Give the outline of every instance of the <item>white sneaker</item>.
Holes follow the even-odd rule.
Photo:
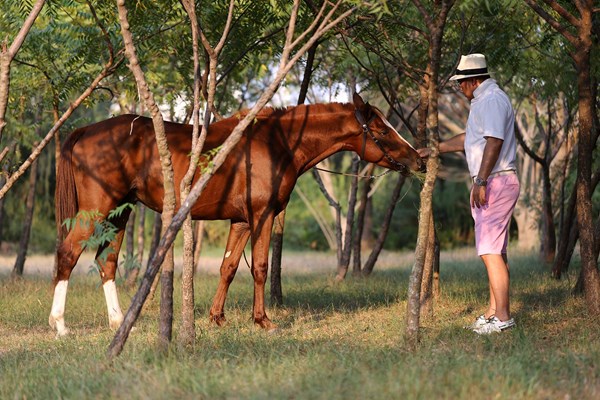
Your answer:
[[[469,325],[464,327],[466,329],[473,330],[478,329],[485,325],[486,324],[488,320],[483,313],[482,315],[478,316],[473,323]]]
[[[472,330],[478,334],[488,334],[505,331],[516,326],[514,319],[512,318],[506,321],[501,321],[495,316],[491,316],[484,325],[480,327]]]

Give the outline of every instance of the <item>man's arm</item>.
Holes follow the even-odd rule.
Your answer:
[[[497,161],[503,144],[503,140],[492,137],[486,137],[486,143],[479,172],[477,176],[486,182],[493,168]],[[487,203],[485,186],[480,186],[475,184],[472,189],[471,206],[475,206],[479,208]]]
[[[439,142],[439,152],[442,153],[464,151],[465,133],[462,133],[451,138],[445,141]],[[431,150],[428,148],[421,148],[416,150],[422,158],[426,158],[430,156]]]

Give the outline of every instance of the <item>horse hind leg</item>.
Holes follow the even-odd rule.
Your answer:
[[[220,326],[222,326],[226,321],[224,313],[224,305],[229,287],[235,276],[241,256],[250,235],[249,225],[245,222],[231,223],[231,225],[224,256],[220,269],[220,278],[218,286],[209,314],[210,321]]]
[[[83,250],[81,242],[88,239],[93,231],[93,227],[87,226],[77,222],[57,248],[57,266],[56,275],[54,278],[54,293],[52,306],[49,318],[49,323],[52,329],[56,329],[58,337],[67,335],[69,331],[65,324],[64,316],[69,278]]]
[[[122,322],[124,317],[119,302],[115,280],[118,263],[118,256],[124,236],[125,229],[130,213],[129,208],[118,217],[109,221],[114,224],[117,229],[115,236],[111,241],[99,246],[96,256],[96,261],[99,268],[99,272],[103,283],[103,288],[106,300],[109,323],[109,327],[114,330],[118,329]]]
[[[264,224],[257,231],[252,237],[252,266],[251,270],[254,282],[253,316],[255,324],[269,332],[275,332],[279,328],[275,324],[271,322],[266,313],[265,308],[265,285],[268,273],[268,258],[271,234],[274,217],[270,216],[264,220]]]

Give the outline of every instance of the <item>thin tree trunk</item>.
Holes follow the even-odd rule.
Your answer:
[[[273,229],[272,248],[272,264],[270,282],[271,282],[270,289],[270,299],[272,305],[283,305],[283,298],[281,280],[281,265],[285,216],[286,211],[284,209],[276,216]]]
[[[431,150],[431,155],[427,162],[427,171],[424,184],[420,196],[419,225],[417,243],[415,251],[415,260],[409,281],[409,286],[407,298],[407,321],[405,335],[405,343],[409,349],[416,349],[419,342],[420,310],[420,292],[426,255],[434,247],[429,245],[430,230],[433,218],[432,196],[439,165],[439,131],[438,108],[438,82],[443,34],[448,14],[454,4],[453,0],[443,1],[436,3],[435,16],[429,15],[424,7],[417,7],[425,20],[429,33],[429,60],[424,77],[424,85],[427,89],[428,106],[427,111],[427,130],[429,134],[429,146]]]
[[[566,272],[570,263],[571,257],[574,250],[575,244],[579,238],[579,234],[577,226],[576,208],[577,202],[577,186],[574,186],[565,212],[566,214],[565,221],[573,221],[570,223],[565,223],[562,225],[558,242],[558,248],[552,270],[552,276],[557,279],[561,278],[562,273]],[[590,190],[593,193],[600,182],[600,169],[592,177]]]
[[[340,204],[336,200],[333,196],[326,188],[323,180],[321,176],[317,170],[313,168],[312,171],[313,176],[320,190],[327,200],[330,206],[334,210],[335,228],[336,254],[337,258],[338,266],[342,257],[342,251],[343,243],[342,228],[341,215],[342,213]]]
[[[12,277],[22,277],[23,274],[25,261],[29,243],[34,211],[35,201],[35,194],[37,182],[37,170],[38,162],[36,159],[32,164],[30,169],[29,188],[26,203],[26,207],[25,218],[23,222],[23,228],[19,245],[19,248],[16,260],[12,273]]]
[[[137,208],[137,213],[139,216],[137,227],[137,246],[136,261],[127,278],[126,283],[127,287],[131,288],[135,287],[136,282],[139,275],[140,270],[143,260],[144,249],[145,239],[145,219],[146,209],[144,204],[138,201]]]
[[[159,213],[153,213],[154,217],[151,242],[150,246],[148,259],[146,269],[147,270],[150,266],[151,261],[155,254],[160,242],[162,229],[162,219]],[[160,275],[156,275],[152,284],[151,289],[148,296],[151,301],[153,300],[155,295],[159,280]]]
[[[201,265],[200,264],[200,256],[202,251],[202,247],[204,238],[204,227],[205,221],[201,220],[196,221],[195,227],[194,242],[194,259],[196,264],[194,273],[197,274],[200,270]]]
[[[359,205],[356,224],[356,233],[353,242],[353,276],[361,276],[361,251],[363,240],[363,235],[369,199],[368,195],[372,186],[372,181],[368,179],[363,181],[363,184],[360,193]],[[368,175],[372,175],[375,164],[369,164],[365,172]]]
[[[423,270],[423,275],[421,283],[421,292],[420,296],[421,308],[421,316],[432,318],[434,309],[433,304],[433,293],[434,269],[435,247],[435,233],[433,211],[430,216],[430,221],[428,238],[428,242],[427,244],[429,247],[426,252]]]
[[[542,232],[541,257],[544,262],[549,264],[553,263],[556,253],[556,238],[554,222],[554,215],[552,207],[552,194],[550,178],[550,161],[546,157],[545,162],[542,166],[543,174],[542,209]]]
[[[128,12],[124,0],[117,0],[118,14],[130,69],[134,75],[139,92],[151,114],[153,123],[162,170],[164,192],[162,218],[163,231],[162,236],[166,233],[166,229],[171,223],[173,217],[175,205],[175,194],[172,161],[165,134],[163,117],[146,82],[144,73],[137,58],[135,47],[127,18]],[[161,304],[158,344],[160,350],[166,350],[172,338],[173,304],[173,277],[174,271],[173,250],[171,246],[166,253],[161,275]]]
[[[354,157],[352,162],[351,173],[353,175],[348,203],[348,209],[346,219],[346,226],[345,237],[343,243],[342,256],[338,261],[337,275],[336,275],[335,280],[339,282],[345,279],[348,269],[351,257],[351,253],[353,244],[353,232],[355,209],[357,197],[358,185],[358,175],[360,164],[360,157]]]
[[[6,121],[5,116],[8,103],[10,84],[10,66],[14,58],[20,49],[26,38],[30,30],[45,4],[45,0],[38,0],[33,6],[30,13],[24,22],[19,32],[10,47],[7,48],[6,42],[3,42],[0,49],[0,141],[1,143],[3,129],[6,125]]]
[[[283,242],[283,238],[285,222],[285,208],[277,216],[275,220],[272,241],[271,281],[270,294],[271,304],[276,305],[283,305],[283,300],[281,278],[281,269]],[[307,50],[307,59],[297,104],[304,104],[312,75],[316,52],[319,42],[317,41]]]
[[[135,265],[134,258],[134,237],[136,214],[136,209],[134,208],[130,213],[126,226],[125,235],[126,246],[125,251],[125,260],[124,267],[125,265],[124,277],[127,282],[130,275],[131,275]]]
[[[199,52],[199,30],[194,2],[190,0],[183,0],[182,4],[190,20],[192,40],[194,78],[193,104],[192,119],[193,126],[192,133],[192,152],[189,166],[185,176],[180,185],[180,198],[184,199],[188,196],[191,189],[192,180],[196,171],[201,151],[203,147],[207,132],[207,125],[210,118],[209,110],[213,108],[212,101],[216,87],[212,79],[209,91],[209,99],[205,118],[206,123],[200,133],[200,101],[201,83]],[[182,282],[182,320],[179,338],[180,344],[187,346],[192,346],[195,340],[194,293],[194,271],[195,267],[194,256],[194,234],[191,217],[189,214],[183,223],[184,243],[183,254],[184,258]],[[211,65],[213,60],[216,56],[211,54]]]
[[[7,160],[7,162],[2,164],[2,170],[0,174],[0,187],[3,187],[6,182],[9,171],[10,160]],[[0,245],[3,240],[3,230],[4,222],[3,224],[4,214],[4,198],[0,196]],[[14,154],[17,142],[12,142],[6,149],[6,154]],[[2,158],[0,156],[0,161]]]

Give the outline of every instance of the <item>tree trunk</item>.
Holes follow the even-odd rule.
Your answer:
[[[338,260],[337,274],[335,278],[336,281],[342,281],[345,277],[347,273],[351,257],[352,245],[353,230],[355,210],[358,186],[358,174],[360,163],[360,158],[354,156],[352,163],[351,172],[354,176],[352,180],[348,202],[348,209],[346,217],[346,227],[341,256]]]
[[[193,126],[192,133],[192,152],[189,166],[185,176],[180,185],[180,199],[186,199],[191,190],[192,180],[197,168],[198,162],[207,132],[207,125],[210,118],[210,111],[213,107],[212,101],[215,87],[214,82],[210,86],[205,118],[206,122],[200,133],[200,103],[201,81],[199,51],[199,29],[194,2],[190,0],[184,0],[182,3],[190,20],[192,40],[194,78],[193,108],[192,115]],[[184,243],[183,253],[184,259],[182,279],[182,320],[179,339],[180,343],[185,346],[192,346],[195,340],[194,293],[194,272],[195,268],[194,255],[194,233],[191,216],[189,214],[183,223]],[[211,67],[216,56],[211,53]]]
[[[359,205],[356,221],[356,233],[353,242],[353,276],[361,276],[362,263],[361,258],[361,252],[366,218],[369,199],[368,195],[372,185],[372,179],[367,179],[363,181],[362,188],[360,192]],[[365,175],[372,175],[375,164],[370,163],[365,170]]]
[[[194,259],[196,263],[195,270],[195,275],[199,272],[201,267],[200,260],[200,255],[201,255],[204,236],[204,220],[196,221],[195,229],[194,246]]]
[[[428,238],[428,242],[427,244],[429,247],[426,252],[423,270],[423,275],[421,283],[421,292],[420,296],[421,308],[421,317],[427,317],[432,318],[434,310],[433,304],[434,296],[434,265],[436,241],[435,233],[433,211],[430,217],[430,222]]]
[[[283,300],[281,280],[281,263],[282,257],[283,237],[286,211],[284,209],[276,216],[273,229],[272,248],[272,264],[270,282],[270,299],[272,305],[283,305]]]
[[[312,171],[313,176],[321,192],[325,197],[330,205],[330,209],[333,210],[333,217],[335,221],[335,247],[338,264],[338,266],[342,257],[343,240],[342,213],[341,207],[335,198],[331,182],[328,175],[325,174],[323,178],[318,170],[313,168]],[[295,189],[300,193],[299,188]]]
[[[37,170],[38,162],[36,159],[32,164],[30,169],[29,188],[26,203],[26,207],[25,218],[23,222],[23,229],[19,245],[19,248],[16,260],[12,273],[12,277],[22,277],[23,274],[25,261],[29,243],[34,211],[35,201],[35,194],[37,182]]]
[[[576,218],[576,208],[577,186],[574,186],[565,212],[565,221],[572,221],[569,223],[563,223],[559,233],[558,248],[552,268],[552,276],[557,279],[560,279],[563,273],[565,273],[568,269],[572,253],[569,248],[574,249],[574,242],[572,248],[570,244],[578,239],[578,232]]]
[[[591,8],[587,13],[583,13],[580,31],[580,39],[584,44],[575,57],[578,73],[579,105],[579,127],[577,189],[577,217],[580,239],[580,247],[584,292],[589,313],[593,316],[600,316],[600,274],[598,270],[598,260],[594,257],[596,244],[592,206],[591,176],[592,154],[594,147],[592,141],[592,125],[594,100],[591,95],[590,62],[591,38]]]
[[[0,200],[0,246],[3,240],[3,230],[4,222],[3,224],[4,216],[4,196]],[[7,159],[7,163],[2,164],[2,170],[0,173],[0,187],[3,187],[6,182],[6,176],[8,176],[9,170],[9,163]],[[7,154],[14,154],[14,149],[16,145],[16,142],[13,142],[7,149]]]
[[[129,23],[127,19],[128,12],[124,0],[117,0],[118,12],[120,25],[130,69],[134,75],[139,92],[151,114],[162,169],[164,194],[163,203],[162,222],[163,228],[162,237],[166,232],[166,228],[170,225],[174,214],[175,202],[174,181],[171,157],[165,134],[163,117],[146,82],[144,73],[138,61],[132,35],[129,29]],[[161,275],[161,304],[158,345],[160,350],[166,350],[172,337],[173,303],[173,276],[174,272],[173,251],[172,247],[166,252]]]
[[[454,3],[453,0],[437,2],[435,17],[428,15],[424,8],[418,8],[423,16],[429,32],[429,60],[424,77],[423,86],[427,88],[428,105],[427,110],[427,129],[431,154],[427,162],[427,172],[420,196],[419,225],[417,243],[415,251],[415,260],[409,281],[407,300],[407,312],[405,338],[405,343],[409,349],[416,349],[419,341],[420,311],[420,292],[423,275],[423,270],[427,253],[435,249],[429,243],[433,221],[432,195],[439,166],[439,131],[438,108],[438,82],[443,34],[448,14]]]
[[[1,142],[3,130],[6,124],[5,115],[8,103],[10,83],[10,66],[14,58],[18,52],[26,38],[31,28],[45,4],[45,0],[38,0],[33,6],[30,13],[24,22],[18,34],[9,48],[6,47],[6,43],[3,43],[0,49],[0,142]]]
[[[281,269],[283,242],[283,237],[285,222],[285,208],[277,216],[275,220],[272,241],[271,281],[270,294],[271,304],[276,305],[283,305],[283,300],[281,278]],[[304,104],[312,75],[316,52],[319,42],[317,41],[307,50],[307,58],[297,104]]]
[[[146,269],[147,270],[153,257],[154,257],[160,241],[162,228],[162,220],[160,214],[156,213],[153,213],[154,218],[151,241]],[[148,298],[152,301],[154,298],[158,284],[160,275],[156,275],[151,287]]]
[[[541,178],[537,162],[534,158],[529,155],[530,150],[527,146],[526,141],[530,141],[531,137],[535,135],[535,128],[536,124],[529,122],[528,126],[524,126],[522,119],[529,119],[527,114],[520,113],[516,116],[515,133],[521,146],[518,150],[518,163],[519,178],[521,185],[521,193],[517,202],[513,215],[517,224],[518,234],[517,249],[528,252],[540,252],[541,246],[541,237],[539,197],[541,196],[538,183]]]
[[[542,240],[540,254],[541,260],[548,264],[552,263],[554,260],[556,252],[556,238],[554,222],[554,216],[552,205],[552,196],[549,161],[546,157],[546,162],[542,165],[543,177],[542,204]]]
[[[134,236],[136,216],[136,208],[133,208],[130,213],[127,224],[126,223],[125,238],[126,245],[125,252],[125,259],[124,268],[125,266],[124,277],[126,281],[127,281],[132,272],[135,267],[134,252]]]
[[[130,288],[135,287],[140,270],[143,260],[145,237],[145,219],[146,209],[144,204],[138,202],[137,207],[137,212],[136,212],[139,216],[137,227],[137,246],[136,261],[133,268],[129,272],[129,274],[126,279],[126,286]]]

